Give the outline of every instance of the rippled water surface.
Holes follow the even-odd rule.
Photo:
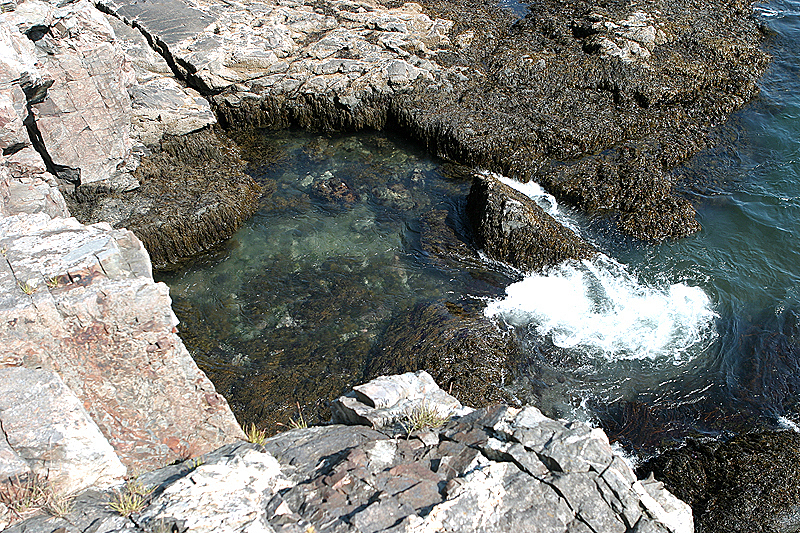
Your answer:
[[[642,245],[596,229],[603,225],[574,215],[532,184],[515,185],[600,248],[604,254],[590,261],[564,264],[544,274],[521,276],[500,266],[464,258],[445,262],[424,245],[424,218],[432,212],[446,213],[447,225],[464,236],[463,203],[470,184],[463,172],[383,134],[320,137],[285,132],[242,141],[252,162],[251,173],[274,192],[263,200],[260,210],[227,245],[180,272],[161,275],[170,286],[185,341],[200,364],[230,400],[240,420],[267,425],[286,420],[301,407],[309,416],[324,416],[324,402],[362,378],[365,362],[392,317],[418,302],[444,299],[485,303],[484,313],[511,327],[528,357],[513,390],[520,399],[536,403],[551,415],[584,417],[600,424],[621,442],[643,450],[691,434],[736,431],[800,423],[800,236],[800,2],[775,2],[757,7],[756,16],[775,32],[766,43],[774,61],[761,83],[761,95],[716,132],[717,147],[696,156],[682,171],[682,190],[697,207],[703,230],[690,238],[657,246]]]

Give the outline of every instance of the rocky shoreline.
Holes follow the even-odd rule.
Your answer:
[[[24,512],[3,500],[0,523],[14,531],[511,531],[692,531],[691,509],[652,479],[638,481],[628,465],[612,451],[604,434],[581,423],[549,420],[534,408],[487,407],[470,413],[422,372],[363,385],[336,403],[334,422],[367,423],[373,427],[334,425],[296,430],[250,445],[224,399],[191,358],[179,337],[166,286],[152,281],[152,264],[164,269],[224,241],[251,214],[268,187],[247,176],[238,149],[215,124],[231,129],[300,127],[319,130],[400,129],[446,159],[542,183],[558,197],[642,240],[684,237],[698,228],[692,207],[676,193],[670,170],[704,146],[709,129],[752,96],[767,60],[747,2],[712,2],[703,7],[653,1],[633,6],[539,3],[521,20],[494,5],[479,2],[403,4],[340,0],[252,3],[103,1],[3,3],[0,21],[0,429],[0,498],[23,480],[46,478],[48,492],[78,496],[59,518],[41,514],[18,523]],[[511,191],[492,201],[488,177],[477,178],[470,206],[481,244],[498,259],[529,270],[594,251]],[[376,363],[372,372],[415,370],[435,354],[445,371],[438,378],[479,406],[498,399],[476,386],[513,366],[513,352],[500,339],[465,340],[452,355],[427,345],[420,361]],[[106,504],[135,480],[145,486],[144,507],[125,517]],[[446,411],[440,427],[410,428],[414,412],[425,408]],[[435,306],[415,311],[410,320],[462,320],[456,311]],[[462,369],[454,363],[475,346],[487,355]],[[534,237],[537,246],[520,246],[520,240]]]
[[[377,379],[358,388],[335,402],[333,425],[295,429],[255,444],[239,443],[227,445],[193,460],[143,474],[135,481],[145,490],[139,508],[124,517],[107,507],[114,494],[91,489],[77,496],[72,510],[59,517],[39,516],[8,528],[8,532],[95,531],[182,531],[205,532],[252,531],[321,532],[436,531],[481,532],[522,530],[548,532],[693,532],[691,509],[651,478],[639,482],[626,462],[612,451],[603,432],[581,423],[550,420],[532,406],[521,410],[501,406],[473,411],[442,391],[424,371]]]

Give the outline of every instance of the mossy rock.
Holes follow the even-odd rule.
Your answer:
[[[393,319],[374,349],[366,371],[365,381],[378,376],[426,370],[441,388],[469,406],[480,407],[496,402],[515,403],[514,399],[502,386],[514,376],[520,357],[519,349],[511,333],[503,331],[491,320],[483,316],[479,309],[452,302],[441,301],[429,303],[419,303]]]
[[[143,159],[134,174],[141,184],[136,190],[108,194],[76,195],[81,200],[71,206],[74,215],[84,223],[106,221],[117,227],[129,228],[142,240],[156,269],[170,268],[184,260],[210,249],[232,236],[235,232],[257,209],[263,188],[244,172],[245,165],[235,144],[220,133],[207,129],[182,136],[165,136],[151,154]]]

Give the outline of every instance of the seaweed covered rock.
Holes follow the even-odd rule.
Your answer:
[[[247,5],[216,2],[141,3],[134,0],[109,0],[101,3],[107,11],[139,28],[190,85],[210,97],[223,126],[235,128],[299,126],[306,129],[337,130],[400,127],[436,153],[465,164],[494,170],[526,181],[534,178],[560,199],[593,213],[613,213],[623,230],[638,238],[655,240],[688,235],[699,228],[690,203],[674,193],[673,168],[707,145],[709,131],[757,93],[756,81],[767,66],[767,55],[759,48],[763,37],[746,1],[709,0],[705,2],[650,0],[638,4],[548,0],[532,4],[523,20],[490,0],[430,0],[398,6],[379,3],[307,0]]]
[[[618,214],[623,230],[644,240],[685,236],[699,228],[690,204],[673,193],[674,180],[669,171],[708,143],[708,130],[756,94],[756,82],[767,65],[767,55],[759,48],[763,36],[750,14],[750,2],[741,1],[677,2],[657,0],[636,3],[547,0],[530,4],[525,18],[516,21],[494,3],[482,0],[424,1],[427,14],[455,21],[449,35],[455,47],[436,58],[449,68],[433,81],[420,80],[415,90],[392,100],[392,113],[398,123],[435,152],[466,164],[483,167],[526,181],[533,178],[559,199],[591,212]]]
[[[523,270],[540,270],[557,264],[568,259],[584,259],[595,253],[594,248],[550,216],[532,200],[523,194],[504,184],[490,174],[476,174],[467,202],[467,211],[477,245],[491,257]]]
[[[396,374],[421,370],[426,370],[438,384],[465,404],[474,407],[480,407],[496,401],[514,401],[501,387],[513,375],[520,354],[512,336],[500,330],[497,325],[476,310],[451,302],[418,303],[393,320],[374,349],[366,373],[367,379],[386,374]]]
[[[165,268],[183,259],[207,250],[230,237],[257,208],[261,192],[259,185],[244,172],[245,163],[241,160],[235,144],[212,130],[203,130],[183,136],[164,136],[157,151],[142,160],[134,175],[142,185],[135,190],[104,195],[96,191],[83,195],[80,186],[76,191],[71,210],[75,216],[85,223],[102,221],[130,229],[142,240],[150,255],[155,268]]]
[[[800,526],[800,434],[792,431],[780,431],[741,435],[726,442],[703,443],[691,441],[681,448],[670,450],[640,466],[639,475],[652,472],[672,493],[692,506],[697,533],[748,533],[797,531]]]
[[[444,268],[461,268],[466,265],[477,264],[480,260],[478,255],[467,242],[466,238],[457,232],[448,221],[450,214],[447,210],[435,209],[422,215],[420,219],[420,246],[427,255],[429,260],[438,266]]]

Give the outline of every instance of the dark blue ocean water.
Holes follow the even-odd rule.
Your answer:
[[[774,31],[765,46],[774,59],[760,84],[761,94],[715,133],[716,145],[685,164],[681,190],[697,208],[702,232],[681,241],[654,246],[626,241],[594,239],[605,255],[591,261],[564,265],[545,274],[521,277],[494,265],[456,267],[435,262],[420,245],[420,217],[434,208],[447,211],[457,227],[469,181],[450,174],[445,164],[400,141],[379,134],[318,137],[296,134],[264,134],[287,154],[282,164],[253,169],[259,179],[275,179],[277,192],[223,249],[209,255],[183,271],[161,276],[171,287],[177,315],[194,330],[186,338],[191,352],[211,377],[227,375],[225,393],[258,373],[314,374],[276,392],[268,402],[293,409],[295,400],[315,394],[310,381],[333,383],[319,393],[329,396],[359,380],[370,349],[393,316],[417,302],[445,298],[486,303],[486,314],[513,327],[529,357],[521,378],[513,387],[520,399],[536,403],[551,415],[580,417],[604,426],[614,438],[636,449],[646,449],[689,435],[710,435],[800,424],[800,57],[800,2],[785,1],[759,5],[753,14]],[[335,177],[352,186],[355,201],[334,207],[313,194],[315,185]],[[580,233],[582,221],[531,185],[522,188]],[[258,413],[236,412],[240,418],[258,421]]]

